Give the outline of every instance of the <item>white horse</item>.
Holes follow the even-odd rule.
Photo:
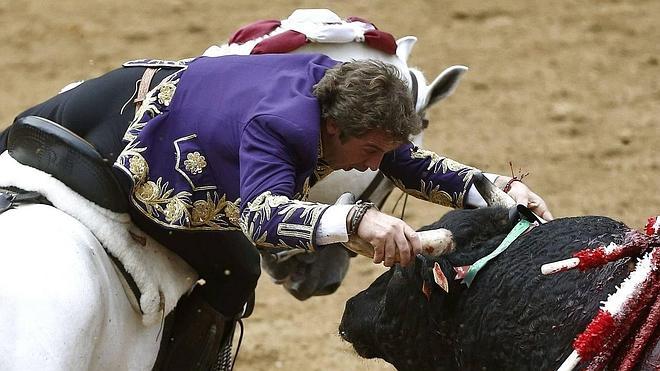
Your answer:
[[[23,205],[0,214],[0,370],[150,370],[156,359],[162,334],[162,319],[176,304],[178,298],[192,288],[197,280],[195,272],[180,259],[156,244],[131,224],[127,215],[112,213],[87,201],[47,174],[19,164],[5,153],[0,158],[0,186],[14,186],[43,193],[54,205]],[[452,93],[460,76],[467,68],[457,65],[446,70],[429,85],[418,70],[408,68],[407,59],[416,40],[413,36],[397,40],[397,55],[389,55],[357,42],[343,43],[310,43],[295,52],[322,52],[337,60],[376,58],[396,65],[413,88],[416,84],[417,108],[420,112]],[[313,188],[312,199],[332,203],[339,195],[339,189],[361,195],[375,177],[375,173],[347,173],[337,172]],[[106,249],[119,256],[135,279],[142,292],[139,299],[133,295]],[[370,197],[379,203],[389,192],[391,185],[383,182]],[[148,266],[135,266],[150,261]],[[209,52],[224,47],[209,48]]]

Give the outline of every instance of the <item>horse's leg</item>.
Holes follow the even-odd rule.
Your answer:
[[[141,324],[139,315],[131,307],[107,255],[94,236],[80,223],[57,209],[43,205],[28,205],[0,214],[0,370],[28,370],[149,369],[156,357],[158,325],[147,328]]]

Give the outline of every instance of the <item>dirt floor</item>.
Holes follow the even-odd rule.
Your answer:
[[[510,174],[509,162],[531,174],[524,180],[546,199],[556,217],[591,214],[606,215],[640,228],[648,216],[660,214],[660,43],[660,2],[652,0],[498,1],[348,1],[244,0],[239,2],[215,0],[106,1],[88,0],[0,0],[0,127],[9,124],[16,113],[56,93],[66,83],[95,76],[120,65],[123,61],[145,57],[173,59],[198,55],[209,45],[223,42],[235,28],[258,19],[283,19],[297,8],[330,7],[341,16],[360,15],[398,37],[415,34],[419,40],[412,54],[412,64],[424,70],[430,80],[448,65],[463,64],[471,67],[455,95],[431,110],[431,125],[425,137],[426,148],[492,172]],[[345,301],[368,285],[384,269],[356,257],[344,285],[333,295],[299,302],[264,277],[258,287],[256,313],[246,321],[246,332],[236,370],[392,370],[385,362],[361,360],[336,334]],[[406,219],[415,228],[435,220],[447,209],[414,202],[408,204]]]

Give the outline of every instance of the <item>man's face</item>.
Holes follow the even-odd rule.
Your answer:
[[[338,170],[347,170],[356,169],[360,171],[365,171],[368,169],[377,170],[385,153],[397,148],[401,143],[393,141],[391,136],[376,130],[368,132],[359,138],[351,137],[342,142],[339,138],[340,130],[331,119],[326,122],[323,138],[323,144],[324,158],[333,169]]]

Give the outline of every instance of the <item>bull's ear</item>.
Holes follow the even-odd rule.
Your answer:
[[[407,61],[412,51],[413,47],[417,41],[417,38],[413,36],[406,36],[401,38],[396,41],[397,46],[396,53],[397,57],[403,61],[407,63]]]
[[[449,293],[449,285],[447,277],[445,275],[442,270],[440,266],[436,261],[432,270],[432,274],[434,279],[434,282],[442,289],[447,293]]]
[[[468,67],[460,65],[455,65],[446,69],[429,85],[428,90],[426,106],[425,108],[427,108],[452,94],[457,87],[461,77],[468,69]]]
[[[410,298],[408,294],[409,290],[409,284],[400,267],[396,266],[391,268],[392,274],[387,286],[383,300],[383,313],[386,318],[394,318],[399,316],[404,312]]]
[[[448,294],[454,291],[449,288],[456,288],[456,283],[454,281],[456,274],[451,263],[445,258],[430,259],[420,255],[420,257],[416,262],[416,266],[420,266],[418,273],[416,272],[421,278],[423,286],[423,291],[432,288],[440,289],[443,292]],[[425,292],[427,298],[430,296]]]

